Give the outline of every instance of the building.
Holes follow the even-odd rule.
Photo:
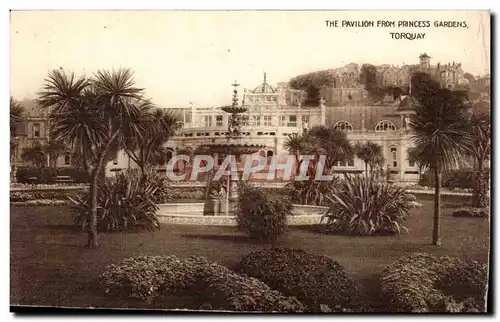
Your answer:
[[[26,99],[18,102],[24,107],[24,122],[17,127],[16,134],[18,136],[12,139],[16,142],[11,160],[18,166],[26,166],[30,165],[21,158],[23,149],[46,144],[50,137],[48,120],[46,112],[41,110],[37,105],[35,100]],[[59,157],[56,163],[57,167],[67,167],[71,166],[71,155],[70,151],[64,151]]]
[[[376,78],[377,86],[381,88],[393,87],[408,87],[410,84],[411,75],[418,72],[426,73],[432,76],[444,88],[455,89],[461,86],[467,86],[468,82],[464,77],[464,73],[461,63],[452,62],[452,63],[432,65],[430,56],[424,53],[419,56],[419,64],[396,66],[387,64],[376,66]],[[325,87],[321,89],[321,94],[328,103],[340,105],[354,101],[363,101],[367,99],[367,94],[362,84],[360,84],[360,77],[361,69],[359,65],[352,63],[341,68],[329,71],[333,76],[334,81],[332,87]]]
[[[249,110],[243,114],[243,131],[245,136],[244,143],[265,145],[260,154],[267,157],[278,156],[279,162],[283,162],[290,154],[283,146],[290,133],[301,133],[304,129],[317,125],[328,125],[347,132],[349,139],[353,142],[373,141],[382,146],[387,168],[393,180],[410,182],[418,179],[418,167],[407,160],[407,149],[411,146],[409,121],[416,101],[408,96],[400,102],[387,106],[350,105],[344,106],[330,106],[322,99],[318,107],[303,107],[292,97],[299,98],[304,94],[299,91],[289,89],[285,84],[281,83],[276,87],[269,86],[265,76],[263,83],[251,90],[244,90],[241,104]],[[226,142],[228,115],[218,108],[204,108],[191,105],[189,109],[184,109],[183,113],[189,112],[190,116],[185,117],[192,122],[187,122],[179,134],[167,143],[167,147],[172,151],[172,155],[194,151],[201,145]],[[344,162],[339,162],[332,170],[338,173],[362,173],[365,168],[364,161],[355,158]],[[252,178],[256,180],[267,178],[264,174],[257,174]],[[182,172],[188,168],[182,163],[175,168]],[[124,160],[116,162],[115,166],[126,165],[129,161]],[[283,170],[276,172],[279,181],[283,176]],[[266,174],[267,167],[262,171]]]

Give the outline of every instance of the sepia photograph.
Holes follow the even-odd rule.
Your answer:
[[[491,313],[490,259],[491,237],[491,11],[229,10],[112,11],[10,10],[10,47],[10,312],[41,308],[119,312],[125,309],[142,312],[242,313],[246,312],[344,314],[368,313]]]

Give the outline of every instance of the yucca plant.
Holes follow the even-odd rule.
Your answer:
[[[309,180],[305,181],[294,181],[289,183],[284,187],[287,189],[287,193],[290,197],[292,202],[301,204],[306,205],[310,205],[323,206],[329,204],[328,196],[332,195],[337,187],[340,181],[339,177],[333,177],[332,180],[324,181]]]
[[[367,177],[363,176],[351,176],[347,175],[338,188],[329,198],[331,202],[331,206],[327,213],[323,216],[322,221],[326,219],[326,230],[334,232],[365,236],[374,235],[380,235],[407,232],[407,228],[403,224],[408,215],[409,207],[408,198],[407,194],[403,188],[377,180],[371,176]]]
[[[112,231],[144,230],[149,231],[159,229],[159,222],[156,216],[158,208],[154,200],[155,191],[158,189],[156,180],[152,180],[147,176],[141,175],[136,172],[120,173],[113,179],[107,180],[101,189],[98,199],[98,210],[97,227],[99,232]],[[73,203],[73,212],[75,215],[75,222],[84,229],[88,227],[88,213],[90,210],[88,195],[80,195],[74,198],[70,198]]]

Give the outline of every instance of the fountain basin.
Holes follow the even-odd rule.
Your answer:
[[[236,217],[230,211],[228,215],[214,211],[216,205],[210,202],[188,203],[177,203],[159,204],[158,218],[160,223],[171,224],[197,225],[216,226],[237,226]],[[294,204],[292,211],[294,215],[288,218],[288,225],[292,226],[297,225],[314,225],[319,224],[322,216],[329,209],[325,207]]]

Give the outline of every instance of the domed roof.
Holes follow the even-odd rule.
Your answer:
[[[274,93],[276,92],[274,88],[267,83],[266,73],[264,73],[264,76],[263,83],[255,88],[255,89],[251,92],[255,94],[262,93]]]

